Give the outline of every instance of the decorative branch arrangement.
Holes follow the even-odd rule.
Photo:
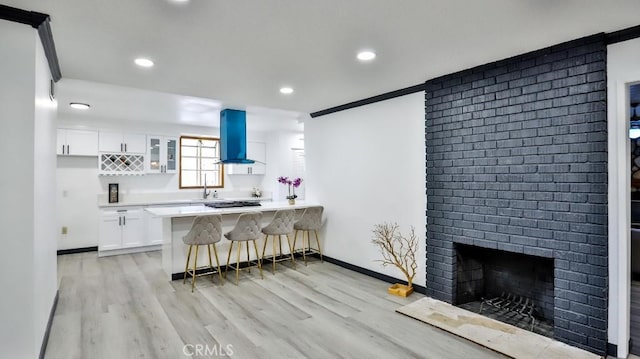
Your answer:
[[[398,267],[407,278],[408,288],[412,288],[412,284],[418,266],[416,260],[416,255],[418,248],[418,240],[415,234],[415,229],[412,225],[408,237],[403,236],[397,223],[383,223],[374,226],[372,243],[378,246],[383,258],[384,259],[375,261],[381,262],[383,266],[392,265]]]

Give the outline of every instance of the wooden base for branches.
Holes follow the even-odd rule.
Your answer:
[[[395,283],[397,284],[394,284],[388,288],[388,293],[394,295],[404,297],[408,297],[412,292],[413,294],[413,288],[412,286],[410,287],[406,285]]]

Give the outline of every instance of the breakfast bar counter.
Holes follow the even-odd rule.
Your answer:
[[[263,225],[268,224],[275,211],[282,209],[295,209],[297,217],[301,216],[304,208],[320,205],[303,201],[296,201],[295,205],[291,205],[286,202],[264,202],[259,206],[223,208],[212,208],[205,206],[182,206],[155,208],[148,208],[144,210],[156,217],[162,218],[162,224],[153,235],[163,237],[162,252],[162,263],[163,269],[169,281],[182,275],[184,271],[188,246],[183,243],[182,238],[190,230],[194,217],[203,215],[222,214],[222,229],[223,233],[230,231],[241,213],[263,211]],[[221,266],[226,265],[227,252],[230,242],[223,237],[222,241],[216,244],[218,251]],[[206,256],[198,257],[198,266],[208,265],[208,260]],[[258,242],[260,247],[263,242]],[[288,249],[286,245],[282,249]],[[231,263],[235,263],[232,258]]]

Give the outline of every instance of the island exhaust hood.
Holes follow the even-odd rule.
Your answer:
[[[227,164],[252,164],[256,161],[247,158],[246,123],[246,112],[244,111],[230,109],[226,109],[220,112],[220,134],[221,158],[220,163]]]

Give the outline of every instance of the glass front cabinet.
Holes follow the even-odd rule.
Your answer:
[[[147,161],[147,173],[162,173],[173,174],[177,173],[178,143],[178,138],[162,136],[147,136],[147,144],[148,148]]]

